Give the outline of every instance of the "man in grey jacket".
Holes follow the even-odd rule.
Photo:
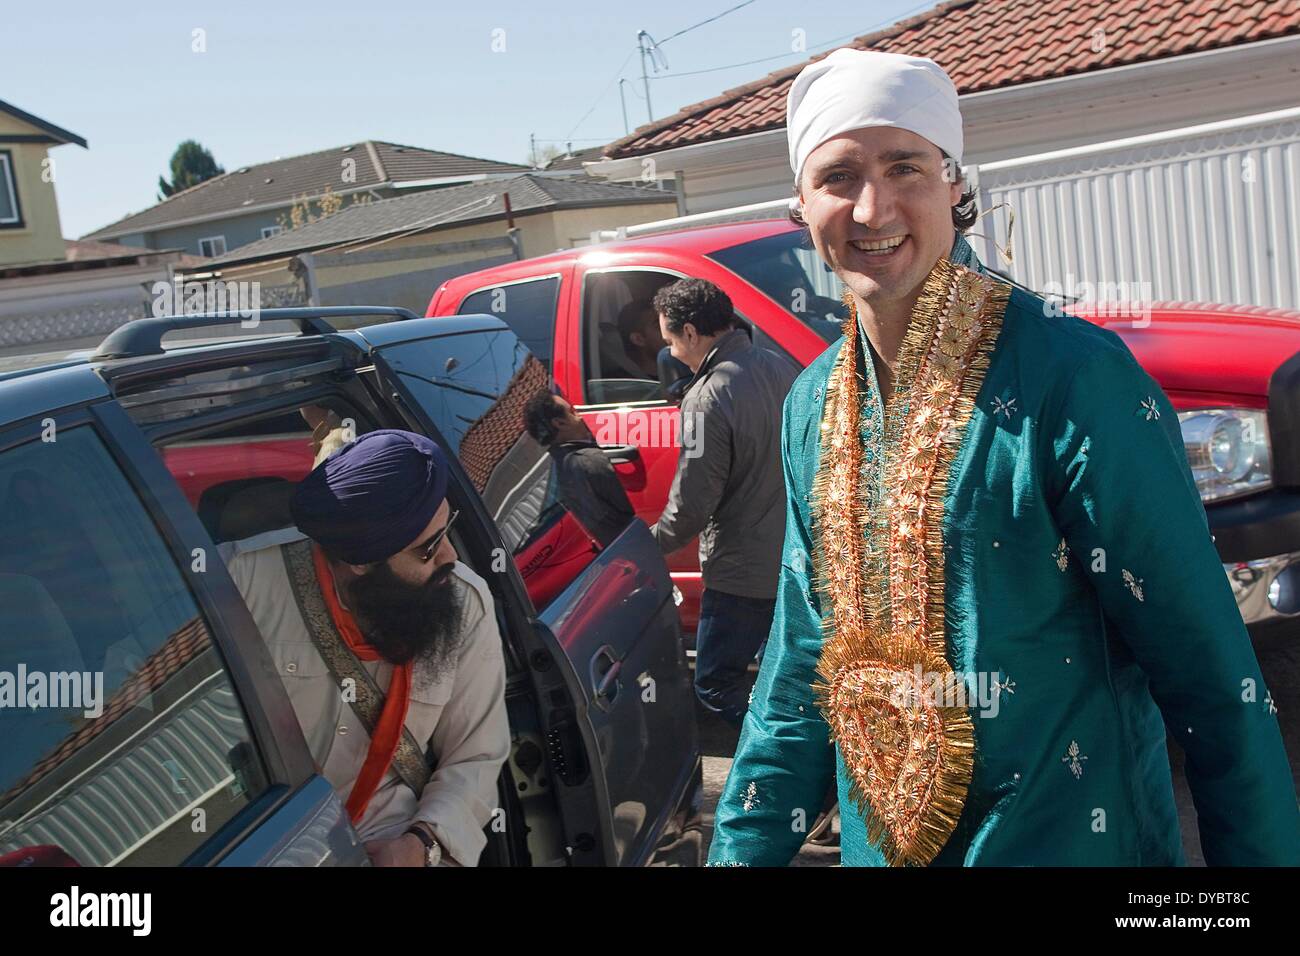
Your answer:
[[[737,320],[729,297],[712,282],[686,278],[660,289],[654,300],[662,334],[674,356],[693,371],[680,406],[683,434],[682,450],[666,508],[652,531],[665,554],[678,550],[698,534],[703,586],[696,640],[695,692],[704,705],[739,727],[747,708],[746,669],[767,638],[773,615],[784,532],[784,485],[779,447],[783,399],[800,370],[789,359],[753,345],[749,329]]]
[[[527,402],[524,412],[525,428],[534,440],[547,450],[554,461],[558,500],[602,549],[621,534],[636,515],[624,489],[610,461],[601,450],[589,428],[567,400],[544,387]]]

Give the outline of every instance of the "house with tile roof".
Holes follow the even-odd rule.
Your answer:
[[[193,254],[216,257],[254,241],[271,236],[292,225],[294,205],[306,208],[313,216],[320,214],[322,202],[340,201],[343,206],[387,199],[420,191],[514,177],[530,168],[526,166],[379,141],[365,141],[327,150],[241,167],[185,189],[145,210],[127,216],[82,237],[151,249],[178,248]]]
[[[958,90],[966,138],[965,166],[983,212],[999,207],[974,227],[981,257],[1038,290],[1050,283],[1135,283],[1155,297],[1300,308],[1300,219],[1295,212],[1300,185],[1300,5],[1295,0],[950,0],[922,14],[852,40],[849,47],[926,56],[944,66]],[[685,214],[711,214],[770,202],[747,216],[779,214],[794,190],[785,134],[786,97],[797,72],[829,50],[641,127],[604,148],[601,161],[586,165],[591,174],[622,180],[653,161],[657,176],[676,181]],[[1011,263],[997,249],[1007,249],[1011,210],[1015,213]]]
[[[224,281],[259,282],[261,308],[289,305],[386,305],[406,307],[422,315],[437,286],[449,278],[508,261],[539,255],[588,243],[592,233],[626,223],[654,222],[677,213],[677,198],[669,188],[598,181],[577,170],[573,176],[534,171],[503,180],[489,180],[346,207],[332,216],[252,242],[189,271],[189,278],[219,277]]]

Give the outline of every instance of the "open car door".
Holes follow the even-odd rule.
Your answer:
[[[546,730],[553,775],[576,796],[589,790],[603,824],[598,845],[573,847],[573,860],[632,866],[650,861],[670,827],[670,819],[698,778],[699,748],[690,681],[668,569],[647,527],[636,519],[603,551],[583,534],[559,502],[550,457],[523,429],[523,408],[530,397],[550,384],[546,370],[506,325],[492,316],[459,316],[389,324],[356,332],[369,343],[378,386],[411,422],[445,447],[462,484],[472,487],[484,520],[472,523],[491,530],[486,577],[499,599],[528,618],[513,624],[535,633],[538,643],[528,662],[541,696],[551,707]]]

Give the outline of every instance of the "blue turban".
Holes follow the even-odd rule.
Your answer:
[[[400,430],[377,430],[358,437],[318,465],[299,485],[291,501],[291,514],[298,528],[332,555],[347,563],[359,565],[382,561],[412,544],[425,529],[445,499],[449,468],[444,453],[435,443],[422,435]]]

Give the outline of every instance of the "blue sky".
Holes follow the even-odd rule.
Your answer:
[[[791,51],[795,30],[802,30],[811,54],[935,5],[915,0],[886,0],[871,4],[758,0],[669,41],[666,37],[735,6],[743,0],[667,0],[651,5],[583,2],[560,4],[409,2],[226,2],[196,12],[144,0],[121,4],[71,0],[54,4],[14,4],[6,13],[4,54],[0,59],[0,99],[87,138],[89,151],[68,144],[52,150],[64,236],[75,238],[155,202],[157,180],[178,142],[195,137],[228,169],[372,138],[507,161],[526,162],[530,133],[543,140],[573,139],[575,149],[606,143],[624,134],[617,76],[636,81],[625,90],[631,128],[647,121],[635,37],[640,28],[662,41],[669,70],[649,86],[656,118],[808,57]],[[193,52],[195,29],[205,30],[206,53]],[[493,52],[494,37],[504,38],[505,52]]]

